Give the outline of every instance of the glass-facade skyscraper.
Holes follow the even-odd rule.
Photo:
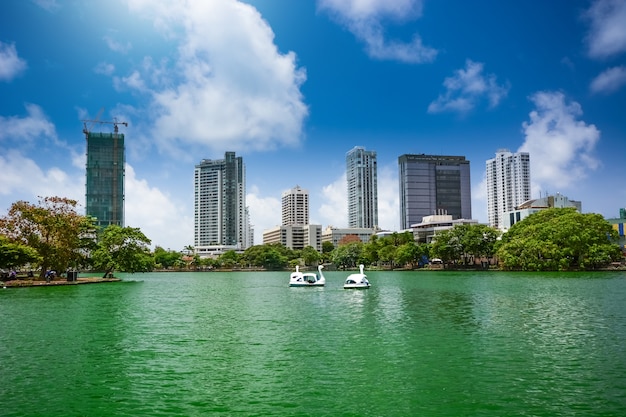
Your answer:
[[[96,226],[105,227],[109,225],[116,225],[124,227],[124,201],[125,157],[124,134],[118,133],[101,133],[87,132],[86,193],[86,215],[96,218]]]
[[[376,151],[366,151],[365,148],[356,146],[346,154],[346,171],[348,203],[348,227],[353,228],[378,228],[378,204],[377,181],[377,170]]]
[[[399,171],[400,229],[408,229],[414,224],[422,222],[423,217],[436,214],[446,214],[451,215],[453,219],[472,219],[471,202],[470,161],[466,160],[464,156],[448,156],[417,154],[405,154],[398,157]]]

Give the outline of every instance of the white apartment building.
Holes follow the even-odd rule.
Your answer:
[[[282,194],[282,225],[286,226],[289,225],[305,225],[309,224],[309,194],[307,190],[303,189],[298,185]]]
[[[377,183],[377,172],[376,151],[366,151],[364,147],[355,147],[346,154],[346,169],[348,204],[348,227],[353,228],[374,228],[378,227],[378,206]]]
[[[245,168],[241,157],[236,157],[234,152],[225,152],[225,159],[215,160],[205,159],[195,166],[194,177],[194,246],[198,254],[213,253],[220,253],[220,248],[229,249],[245,250],[249,244],[252,231],[250,226],[245,197],[246,193],[245,184]]]
[[[489,225],[500,230],[504,230],[504,219],[505,213],[510,212],[523,203],[529,200],[531,195],[530,174],[530,160],[529,153],[525,152],[512,153],[506,149],[501,149],[496,152],[496,157],[486,161],[487,203]]]

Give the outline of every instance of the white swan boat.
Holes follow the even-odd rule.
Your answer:
[[[298,266],[296,266],[296,271],[291,273],[289,283],[290,287],[322,286],[326,285],[325,284],[325,278],[322,272],[323,265],[318,265],[318,273],[312,272],[300,272]]]
[[[344,284],[344,289],[362,289],[369,288],[370,284],[367,277],[364,273],[364,264],[359,264],[360,273],[354,273],[348,276]]]

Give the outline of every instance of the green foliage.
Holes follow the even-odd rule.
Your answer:
[[[92,259],[96,268],[105,271],[105,277],[114,270],[131,273],[148,271],[152,269],[154,265],[154,259],[150,253],[148,246],[150,241],[138,228],[122,227],[115,225],[110,225],[103,230],[99,237],[96,250],[92,254]]]
[[[446,263],[453,263],[474,264],[474,259],[484,257],[489,258],[493,257],[495,253],[495,247],[499,234],[497,230],[486,225],[476,224],[455,225],[453,228],[437,233],[431,247],[431,256],[435,258],[439,258]]]
[[[4,236],[0,235],[0,268],[4,268],[11,269],[20,267],[29,264],[36,264],[40,259],[36,251],[32,248],[22,244],[16,243],[12,243]]]
[[[561,270],[594,269],[605,266],[621,258],[621,252],[617,244],[618,236],[614,229],[600,214],[581,214],[573,208],[553,208],[540,211],[513,225],[508,232],[504,234],[497,250],[501,265],[504,269],[536,271]]]
[[[170,250],[166,250],[160,246],[156,246],[154,250],[154,261],[158,268],[167,269],[174,267],[180,267],[182,264],[184,267],[184,262],[182,259],[182,254],[179,252]]]
[[[317,250],[311,246],[306,246],[301,252],[301,257],[306,265],[318,265],[322,258],[321,254]]]
[[[364,244],[360,241],[356,242],[352,242],[344,245],[340,245],[333,251],[332,258],[332,262],[339,268],[352,268],[361,263],[361,259],[363,251]]]
[[[0,219],[0,233],[8,238],[11,242],[30,247],[37,252],[41,273],[41,279],[48,268],[63,271],[70,267],[77,267],[85,261],[85,255],[92,246],[96,228],[92,219],[76,212],[77,201],[59,197],[45,197],[36,205],[23,201],[18,201],[11,206],[7,215]]]

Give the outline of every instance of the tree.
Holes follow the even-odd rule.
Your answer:
[[[496,240],[499,236],[499,232],[495,229],[486,225],[474,224],[465,224],[461,225],[457,225],[450,229],[442,231],[436,234],[431,247],[433,256],[441,259],[445,262],[457,262],[462,260],[464,265],[470,263],[473,265],[476,258],[486,257],[490,258],[494,256]]]
[[[4,236],[0,236],[0,268],[4,268],[11,269],[23,266],[23,265],[36,263],[39,261],[39,257],[37,253],[34,249],[19,243],[12,243]]]
[[[110,225],[103,230],[99,237],[96,250],[92,253],[92,259],[96,268],[100,269],[105,271],[104,278],[115,270],[125,272],[143,272],[151,270],[154,265],[154,259],[150,253],[148,246],[151,242],[138,228],[122,227],[115,225]]]
[[[96,228],[93,219],[76,213],[77,200],[58,197],[46,197],[39,200],[37,206],[21,200],[12,204],[6,216],[0,218],[0,233],[6,236],[11,242],[25,245],[34,249],[39,256],[40,278],[44,276],[46,270],[50,268],[60,271],[64,271],[69,267],[77,267],[83,263],[86,254],[92,245]]]
[[[503,269],[544,271],[549,270],[562,270],[593,269],[608,265],[609,263],[620,259],[621,253],[619,246],[615,243],[618,239],[617,233],[607,221],[599,214],[581,214],[573,208],[551,208],[534,213],[511,227],[503,236],[497,251]]]
[[[332,262],[337,266],[343,268],[350,268],[355,267],[361,259],[364,245],[360,240],[358,242],[354,242],[343,245],[338,246],[333,252],[332,258]]]
[[[168,269],[175,266],[179,266],[182,262],[184,265],[184,261],[182,261],[182,253],[170,250],[166,250],[160,246],[156,246],[154,250],[154,260],[155,264],[164,269]]]
[[[320,254],[316,249],[311,246],[307,246],[301,251],[301,256],[306,266],[307,265],[317,265],[320,261],[322,259]]]

